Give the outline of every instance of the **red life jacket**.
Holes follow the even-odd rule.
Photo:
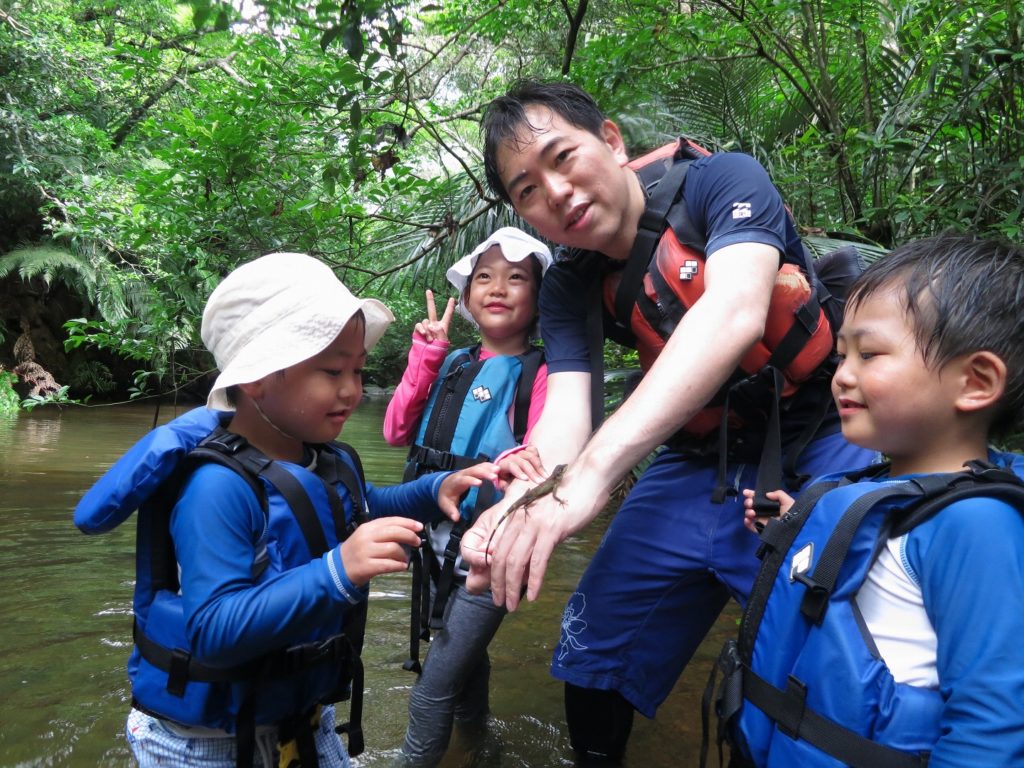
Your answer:
[[[687,310],[704,294],[705,240],[690,221],[679,191],[659,190],[661,179],[681,190],[685,169],[678,166],[711,153],[682,138],[630,162],[629,167],[637,171],[646,187],[659,180],[648,202],[648,213],[658,193],[669,196],[666,212],[651,215],[647,246],[642,243],[644,221],[630,260],[637,258],[640,268],[653,243],[653,255],[647,257],[641,283],[634,290],[627,324],[634,335],[642,370],[649,369]],[[784,382],[780,397],[792,395],[801,383],[809,379],[830,356],[834,345],[833,330],[826,315],[816,300],[809,276],[810,264],[800,266],[786,263],[778,270],[763,337],[750,348],[723,390],[771,365],[782,372]],[[722,419],[724,391],[682,428],[687,433],[702,437],[719,427]],[[628,305],[617,295],[621,282],[630,280],[628,266],[608,272],[602,285],[605,308],[625,326],[618,314]],[[741,427],[744,419],[734,412],[729,412],[729,427]],[[668,171],[678,168],[673,179]]]

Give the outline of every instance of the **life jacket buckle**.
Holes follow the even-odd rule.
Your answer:
[[[792,576],[793,580],[802,584],[807,588],[802,600],[800,609],[802,614],[816,625],[820,625],[828,608],[828,603],[830,595],[830,590],[819,584],[804,572],[794,572]]]
[[[191,660],[191,654],[183,649],[176,648],[171,651],[169,659],[168,678],[166,688],[167,692],[176,697],[180,698],[184,696],[189,677],[189,668]]]

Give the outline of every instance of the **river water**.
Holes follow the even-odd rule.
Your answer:
[[[72,511],[79,497],[119,455],[153,426],[154,406],[133,406],[46,408],[0,420],[0,766],[133,766],[122,728],[131,697],[124,669],[130,648],[131,604],[134,569],[134,517],[109,534],[85,537],[72,525]],[[492,645],[491,722],[483,741],[465,742],[457,731],[443,767],[568,766],[573,764],[562,712],[562,685],[547,674],[551,651],[558,639],[561,611],[607,522],[605,515],[580,535],[564,543],[551,563],[540,599],[507,618]],[[391,766],[404,734],[407,697],[414,677],[400,668],[407,656],[410,574],[395,574],[373,580],[364,658],[366,670],[364,721],[367,749],[354,763],[362,766]],[[653,721],[637,716],[626,764],[648,768],[696,765],[700,739],[700,695],[717,648],[736,626],[736,606],[726,612]],[[385,402],[372,399],[361,405],[341,436],[359,450],[370,482],[385,485],[399,481],[405,451],[387,446],[380,435]],[[158,411],[161,424],[176,414],[165,405]]]

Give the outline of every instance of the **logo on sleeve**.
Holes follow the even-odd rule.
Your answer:
[[[748,202],[735,202],[731,205],[733,209],[732,214],[732,219],[741,219],[750,218],[752,214],[751,209],[751,204]]]

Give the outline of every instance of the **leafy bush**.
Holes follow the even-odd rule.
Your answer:
[[[0,414],[11,414],[15,413],[19,410],[20,402],[20,398],[13,388],[14,383],[17,379],[16,375],[8,371],[0,370]]]

